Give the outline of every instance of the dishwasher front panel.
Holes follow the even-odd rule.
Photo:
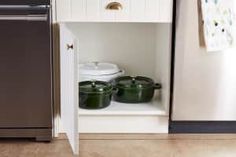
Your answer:
[[[0,3],[0,5],[50,5],[50,1],[52,0],[1,0]]]
[[[0,77],[0,128],[52,128],[52,62],[51,41],[50,8],[39,9],[29,8],[22,9],[12,8],[2,9],[0,8]]]

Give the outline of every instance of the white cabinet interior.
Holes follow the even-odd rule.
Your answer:
[[[76,39],[75,47],[77,47],[77,59],[78,63],[97,61],[111,62],[115,63],[121,67],[126,71],[126,75],[130,75],[135,76],[139,75],[149,77],[162,84],[163,88],[159,94],[157,93],[152,102],[140,104],[125,104],[114,102],[107,108],[98,110],[89,110],[79,109],[79,132],[84,133],[153,133],[168,132],[168,122],[169,100],[170,78],[171,33],[171,24],[132,23],[67,23],[66,25]],[[142,121],[138,121],[137,117],[142,117]],[[130,124],[124,127],[124,122]],[[137,121],[133,121],[134,117],[136,117]],[[117,126],[112,127],[113,123]],[[76,71],[79,69],[75,68],[73,69]],[[65,45],[68,43],[62,43]]]
[[[74,22],[157,22],[168,23],[172,21],[172,6],[173,0],[56,0],[57,17],[57,21],[60,22],[69,22],[67,21]]]

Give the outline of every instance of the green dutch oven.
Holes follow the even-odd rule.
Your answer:
[[[151,79],[146,77],[139,76],[135,77],[127,76],[123,76],[117,78],[112,81],[113,87],[116,91],[113,94],[113,99],[118,102],[127,103],[139,103],[150,102],[152,99],[154,95],[155,90],[161,89],[161,85],[157,83],[153,83],[155,82]]]
[[[111,84],[106,82],[100,81],[85,81],[79,83],[79,106],[80,108],[89,109],[99,109],[104,108],[110,105],[113,89]]]

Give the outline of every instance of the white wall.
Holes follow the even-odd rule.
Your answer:
[[[174,107],[173,119],[176,120],[236,120],[236,52],[236,48],[229,49],[221,52],[210,53],[206,52],[205,48],[199,48],[198,27],[197,0],[179,0],[179,13],[177,24],[176,54],[175,74]]]

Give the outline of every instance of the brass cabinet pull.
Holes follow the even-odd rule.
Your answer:
[[[74,45],[72,44],[67,44],[67,50],[71,50],[69,49],[73,50],[74,49]]]
[[[122,4],[118,2],[113,2],[109,3],[106,7],[107,10],[122,10],[123,8]]]

